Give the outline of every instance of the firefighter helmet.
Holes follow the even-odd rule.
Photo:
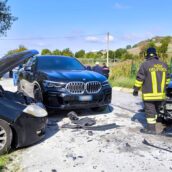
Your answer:
[[[156,50],[154,47],[151,47],[147,49],[147,56],[156,56],[157,55]]]

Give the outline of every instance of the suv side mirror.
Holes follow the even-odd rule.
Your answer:
[[[25,66],[24,69],[26,71],[31,71],[31,66]]]

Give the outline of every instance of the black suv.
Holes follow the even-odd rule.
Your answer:
[[[27,96],[33,97],[36,101],[42,101],[48,109],[78,109],[85,108],[102,109],[106,107],[111,101],[111,96],[112,90],[106,78],[102,75],[92,71],[88,71],[76,58],[64,56],[35,56],[30,59],[25,66],[25,67],[20,70],[19,74],[19,78],[18,89],[23,92]]]

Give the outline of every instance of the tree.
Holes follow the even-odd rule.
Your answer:
[[[115,58],[122,59],[123,54],[127,53],[127,50],[122,48],[118,49],[115,51]]]
[[[126,48],[127,49],[131,49],[133,47],[131,45],[127,45]]]
[[[166,61],[168,56],[167,54],[168,48],[169,42],[170,44],[171,38],[170,37],[166,37],[164,38],[160,41],[161,45],[161,46],[157,48],[158,54],[161,58],[162,56],[163,61]]]
[[[109,57],[110,59],[114,59],[115,57],[115,51],[109,50]]]
[[[96,54],[93,52],[90,52],[86,53],[86,58],[90,58],[95,59],[96,58]]]
[[[160,41],[161,45],[158,50],[158,53],[163,54],[163,55],[167,52],[169,43],[170,43],[171,39],[170,37],[166,37],[164,38]]]
[[[8,51],[6,55],[10,55],[13,54],[27,50],[27,48],[23,45],[21,45],[16,49]]]
[[[78,58],[84,58],[85,54],[85,50],[79,50],[79,51],[75,53],[75,57]]]
[[[73,57],[74,55],[70,49],[69,48],[65,48],[67,49],[62,50],[61,54],[65,56],[69,56]]]
[[[61,55],[61,51],[58,49],[57,49],[53,51],[52,54],[53,55]]]
[[[43,49],[41,53],[41,55],[51,55],[52,54],[50,50],[48,49]]]
[[[9,30],[11,27],[13,23],[13,22],[17,20],[17,17],[14,17],[11,13],[10,5],[9,7],[7,4],[7,0],[4,0],[0,1],[0,36],[3,35],[5,35],[7,30]]]
[[[147,48],[152,47],[156,48],[155,42],[154,41],[150,41],[147,46]]]

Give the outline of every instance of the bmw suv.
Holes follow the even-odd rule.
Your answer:
[[[98,109],[105,108],[111,101],[111,94],[112,90],[106,78],[102,75],[98,73],[92,71],[88,71],[77,59],[73,57],[61,56],[34,56],[26,63],[25,67],[20,70],[19,75],[18,89],[24,93],[25,95],[33,98],[37,101],[43,102],[45,106],[49,109],[80,109],[87,108]]]

